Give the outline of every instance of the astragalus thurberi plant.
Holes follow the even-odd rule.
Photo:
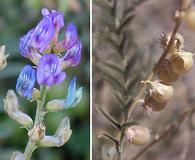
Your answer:
[[[29,139],[24,152],[15,151],[12,155],[11,160],[30,160],[34,151],[40,147],[59,147],[65,144],[70,138],[72,131],[70,127],[70,124],[68,116],[63,118],[58,126],[54,135],[46,135],[46,127],[44,124],[44,117],[47,113],[62,111],[69,108],[75,107],[80,101],[82,97],[82,87],[77,88],[77,80],[76,76],[72,78],[71,82],[69,84],[67,93],[65,93],[64,99],[54,99],[46,103],[46,99],[47,93],[52,86],[62,83],[65,79],[67,75],[65,71],[67,67],[75,67],[80,63],[81,57],[82,44],[79,39],[76,27],[72,22],[66,25],[64,23],[64,15],[60,12],[53,10],[50,11],[43,7],[42,12],[43,17],[36,27],[31,29],[23,36],[20,39],[19,49],[22,56],[30,60],[34,65],[28,64],[22,68],[22,70],[18,77],[16,85],[16,92],[21,96],[26,98],[29,102],[36,101],[37,103],[37,108],[35,116],[33,119],[26,113],[21,111],[17,96],[13,90],[8,90],[4,103],[4,108],[9,116],[20,124],[23,128],[27,129]],[[60,41],[58,39],[59,31],[65,26],[66,26],[64,38]],[[35,88],[36,82],[38,87]]]
[[[127,35],[129,28],[126,27],[131,23],[134,16],[134,7],[144,1],[140,0],[132,0],[132,6],[128,8],[125,1],[116,1],[118,0],[108,1],[100,0],[96,3],[104,9],[104,14],[109,14],[110,18],[106,21],[103,17],[101,22],[114,27],[107,27],[104,31],[104,37],[97,37],[104,39],[104,42],[113,46],[113,56],[117,53],[122,56],[111,63],[106,59],[103,64],[99,67],[102,77],[108,81],[113,89],[114,96],[114,102],[118,102],[116,106],[113,102],[109,113],[101,105],[97,105],[97,109],[106,120],[108,122],[114,127],[114,129],[106,130],[99,134],[99,138],[103,138],[106,140],[103,144],[112,144],[110,148],[108,147],[104,150],[103,159],[116,159],[120,160],[122,159],[137,160],[147,151],[157,143],[164,140],[171,133],[178,131],[180,124],[190,117],[195,111],[194,106],[189,107],[190,103],[185,106],[184,111],[183,110],[176,119],[175,116],[175,112],[169,113],[172,117],[171,122],[165,125],[161,132],[154,134],[146,124],[145,122],[137,122],[141,119],[136,119],[134,115],[136,113],[135,109],[138,108],[143,109],[144,113],[151,115],[158,113],[162,115],[162,110],[166,110],[167,105],[173,98],[176,93],[174,92],[175,88],[174,84],[178,79],[191,70],[194,65],[193,53],[190,51],[186,51],[185,45],[187,45],[182,35],[178,33],[180,27],[183,22],[193,29],[195,29],[194,8],[191,2],[187,0],[178,1],[179,7],[174,11],[173,22],[175,25],[171,32],[163,33],[160,38],[160,42],[163,52],[158,60],[156,60],[156,64],[154,64],[152,72],[149,72],[147,77],[142,81],[138,81],[141,79],[136,79],[134,83],[128,83],[135,77],[135,72],[131,72],[131,75],[126,74],[127,63],[122,63],[125,61],[140,65],[137,58],[129,60],[127,54],[135,54],[135,51],[131,53],[131,50],[124,52],[125,48],[123,44],[129,38]],[[137,153],[131,152],[127,149],[133,148],[133,145],[144,146]],[[135,84],[141,82],[143,85],[138,89],[133,92],[131,89],[135,87]],[[128,46],[133,46],[132,39],[128,42]],[[107,72],[105,77],[105,68],[110,68],[110,72]],[[159,128],[160,119],[154,127],[155,128]],[[131,65],[128,69],[132,71],[135,65]],[[185,159],[188,151],[185,151],[183,158]],[[117,112],[119,116],[115,116],[113,111]],[[130,103],[125,103],[130,99],[131,99]],[[189,150],[189,146],[184,149]],[[117,72],[121,74],[112,74]],[[107,36],[106,33],[110,33]],[[119,105],[123,107],[118,107]]]

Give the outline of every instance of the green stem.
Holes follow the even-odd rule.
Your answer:
[[[47,89],[45,86],[41,86],[40,93],[41,93],[41,97],[40,100],[37,100],[37,106],[34,125],[32,128],[36,125],[43,122],[44,115],[44,111],[43,108],[45,104]],[[36,141],[32,141],[31,138],[30,136],[24,153],[25,157],[25,160],[30,160],[34,151],[37,147],[37,143]]]

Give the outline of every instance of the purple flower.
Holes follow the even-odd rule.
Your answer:
[[[54,35],[55,31],[54,26],[51,21],[47,18],[43,18],[39,23],[32,34],[30,40],[28,41],[30,41],[33,48],[37,50],[41,53],[45,50],[51,41]]]
[[[59,31],[64,25],[64,17],[63,13],[59,12],[58,12],[55,10],[51,10],[51,12],[49,12],[49,10],[45,8],[43,8],[42,11],[41,10],[43,16],[48,18],[49,19],[50,19],[54,26],[57,31]]]
[[[61,64],[63,68],[69,67],[71,66],[75,66],[79,64],[81,59],[81,57],[82,45],[80,41],[79,40],[76,44],[65,53],[64,57],[61,58]]]
[[[22,55],[23,56],[27,58],[32,57],[32,50],[31,52],[32,47],[30,41],[29,41],[33,32],[34,32],[34,28],[30,30],[30,32],[29,30],[27,34],[20,38],[19,49]]]
[[[42,53],[47,47],[51,41],[54,35],[55,31],[54,27],[52,23],[48,18],[43,18],[39,23],[36,28],[31,29],[28,33],[21,38],[20,39],[19,49],[21,53],[24,57],[36,60],[39,58],[40,58],[40,56],[38,52]]]
[[[41,85],[52,86],[60,83],[65,79],[66,75],[66,73],[61,71],[60,62],[58,56],[54,54],[46,54],[42,56],[39,62],[37,70],[37,80],[39,85]]]
[[[63,45],[65,49],[69,49],[73,47],[76,43],[78,39],[77,30],[76,26],[72,23],[69,23],[66,29],[65,36],[65,38],[63,42]]]
[[[27,98],[27,99],[31,99],[32,95],[32,93],[36,80],[36,73],[35,69],[31,68],[33,67],[29,65],[26,65],[22,70],[17,80],[16,86],[16,90],[18,93],[20,95]]]

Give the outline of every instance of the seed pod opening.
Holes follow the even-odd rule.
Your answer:
[[[125,134],[126,137],[129,142],[132,143],[136,145],[141,145],[145,144],[150,141],[151,135],[149,129],[143,126],[135,125],[136,126],[132,126],[126,129]]]
[[[170,49],[170,53],[173,53],[180,50],[184,47],[184,39],[182,35],[178,33],[176,33],[174,38],[174,42],[171,48]],[[172,35],[172,32],[168,33],[164,33],[161,35],[160,42],[162,48],[166,49],[168,45]]]
[[[182,52],[178,52],[175,54],[171,55],[170,59],[172,67],[174,71],[175,72],[179,74],[185,73],[189,71],[193,66],[194,65],[193,54],[191,52],[187,52],[183,51]]]
[[[162,111],[165,107],[167,103],[166,102],[164,103],[160,103],[153,98],[150,94],[148,90],[148,93],[147,91],[145,92],[144,105],[145,105],[149,107],[149,109],[150,107],[152,111],[157,112]]]
[[[163,84],[169,84],[174,82],[178,80],[179,76],[179,74],[175,72],[174,71],[171,64],[170,60],[166,59],[165,59],[163,63],[158,67],[157,74],[158,78],[160,79]]]
[[[151,97],[153,97],[157,102],[162,103],[167,103],[173,96],[174,90],[172,86],[171,85],[167,85],[163,84],[158,81],[152,81],[154,82],[146,81],[145,84],[147,85],[147,89],[149,90]]]

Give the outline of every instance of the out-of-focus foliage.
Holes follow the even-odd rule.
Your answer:
[[[9,118],[5,113],[3,109],[3,99],[8,89],[15,89],[16,79],[21,69],[26,63],[31,63],[26,59],[22,58],[18,50],[19,38],[23,35],[30,29],[36,25],[41,18],[40,10],[44,7],[56,9],[62,11],[65,15],[65,20],[66,24],[69,22],[74,22],[78,28],[79,35],[84,46],[82,53],[82,62],[78,67],[67,69],[68,76],[64,83],[51,88],[47,98],[47,100],[55,98],[62,98],[66,93],[68,84],[75,74],[78,77],[79,85],[84,87],[84,94],[81,102],[77,107],[64,112],[47,114],[45,121],[48,129],[48,134],[53,134],[61,118],[66,115],[69,116],[73,133],[71,138],[62,148],[40,149],[35,152],[34,159],[39,160],[60,160],[69,159],[73,160],[82,159],[89,160],[89,1],[87,0],[0,0],[0,45],[6,44],[6,53],[11,54],[8,58],[8,65],[4,70],[0,72],[0,160],[7,160],[10,158],[12,151],[18,150],[23,152],[28,139],[27,132],[23,129],[14,121]],[[20,97],[20,104],[23,110],[28,113],[33,119],[35,112],[35,103],[30,103],[26,100]],[[60,36],[63,37],[63,31]]]

